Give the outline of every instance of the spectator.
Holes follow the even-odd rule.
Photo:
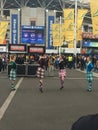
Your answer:
[[[91,115],[89,115],[80,117],[72,126],[71,130],[98,130],[98,114],[93,115],[95,114]]]
[[[0,54],[0,72],[1,74],[2,66],[2,59]]]

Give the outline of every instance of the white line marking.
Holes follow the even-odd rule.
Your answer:
[[[70,80],[86,80],[86,76],[85,78],[81,78],[75,77],[76,78],[70,77],[66,77],[65,80],[67,79]],[[98,80],[98,77],[94,77],[94,80]],[[59,79],[59,77],[52,77],[55,79]]]
[[[75,80],[80,79],[80,80],[83,79],[87,79],[85,78],[79,78],[75,77],[77,78],[72,78],[66,77],[66,79],[77,79]]]
[[[7,109],[13,98],[17,90],[22,82],[24,78],[21,78],[18,82],[15,87],[16,89],[16,91],[12,91],[7,98],[4,103],[1,107],[0,110],[0,121],[3,117],[3,116],[5,113]]]

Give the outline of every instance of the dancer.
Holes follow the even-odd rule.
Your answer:
[[[59,65],[59,76],[61,84],[60,90],[62,90],[64,87],[64,80],[66,76],[65,63],[63,59],[63,56],[60,56]]]
[[[86,71],[86,78],[88,82],[88,86],[87,91],[91,92],[92,91],[92,87],[93,75],[92,68],[93,70],[93,65],[91,61],[91,57],[87,57]]]
[[[10,74],[11,86],[11,90],[14,91],[15,90],[15,86],[16,74],[16,66],[15,59],[16,61],[16,56],[11,56],[11,67]]]
[[[43,81],[45,70],[45,59],[43,55],[39,58],[39,63],[40,67],[39,65],[37,72],[37,77],[40,78],[39,83],[39,88],[40,92],[44,93],[43,92]]]

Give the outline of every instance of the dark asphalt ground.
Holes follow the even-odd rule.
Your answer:
[[[1,121],[0,122],[0,130],[71,130],[71,127],[74,122],[81,116],[85,115],[98,113],[98,78],[94,78],[94,84],[93,92],[88,92],[86,91],[87,83],[85,79],[85,73],[75,70],[71,70],[67,69],[67,77],[65,80],[64,88],[63,90],[59,90],[60,84],[59,79],[57,76],[57,72],[55,72],[54,77],[50,76],[51,77],[45,77],[44,82],[44,93],[40,93],[38,87],[38,79],[29,77],[29,78],[25,77],[23,81],[17,91],[13,99],[3,117]],[[4,74],[0,74],[0,107],[1,107],[7,97],[10,93],[10,91],[9,87],[10,83],[6,73]],[[19,79],[18,77],[16,83],[17,83]]]

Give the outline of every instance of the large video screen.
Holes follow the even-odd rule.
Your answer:
[[[26,43],[33,44],[44,44],[44,26],[22,26],[22,32],[21,43],[23,43],[28,44]]]

